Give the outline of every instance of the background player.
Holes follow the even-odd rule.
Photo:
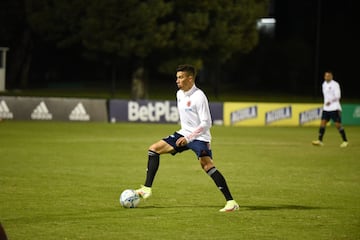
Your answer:
[[[343,141],[339,147],[348,147],[348,142],[346,136],[345,131],[341,123],[341,110],[342,110],[340,102],[341,94],[340,86],[338,82],[333,79],[333,75],[332,71],[326,71],[324,74],[324,81],[322,85],[322,90],[323,94],[324,102],[319,132],[318,140],[313,141],[312,144],[315,146],[323,146],[323,138],[325,133],[326,125],[331,118],[335,123],[335,125],[339,132],[341,136]]]

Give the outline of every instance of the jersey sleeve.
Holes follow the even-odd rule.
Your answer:
[[[336,83],[336,87],[334,92],[334,96],[335,100],[334,98],[333,101],[339,101],[341,97],[341,93],[340,86],[338,83]]]
[[[203,94],[199,94],[198,99],[196,106],[197,112],[199,119],[199,124],[192,133],[185,137],[188,143],[189,142],[190,142],[197,138],[198,136],[203,134],[209,130],[211,128],[212,124],[211,116],[208,101],[205,95],[202,93]]]

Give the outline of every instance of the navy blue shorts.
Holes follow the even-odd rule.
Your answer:
[[[210,143],[204,141],[196,140],[193,141],[182,147],[176,146],[176,142],[180,137],[184,136],[176,132],[175,133],[165,138],[163,138],[163,140],[173,147],[175,151],[175,152],[171,154],[176,155],[174,154],[179,153],[190,149],[196,154],[198,158],[208,156],[212,159],[212,152],[210,148]]]
[[[341,123],[341,111],[337,110],[335,111],[322,111],[322,115],[321,119],[324,120],[329,121],[331,119],[335,122]]]

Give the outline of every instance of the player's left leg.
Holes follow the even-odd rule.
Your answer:
[[[210,156],[201,156],[203,157],[199,157],[199,159],[201,166],[204,170],[213,180],[218,188],[222,193],[227,201],[225,207],[219,210],[222,212],[234,211],[239,209],[239,206],[232,196],[226,181],[224,177],[220,171],[215,167],[212,160]]]
[[[212,152],[210,147],[210,143],[196,140],[188,144],[188,147],[195,152],[199,160],[201,166],[204,171],[211,177],[218,188],[221,191],[227,202],[224,208],[220,209],[221,212],[225,212],[239,210],[239,205],[233,198],[226,181],[225,178],[219,170],[215,166],[212,159]]]
[[[348,145],[348,141],[346,135],[345,130],[342,125],[341,116],[341,112],[339,111],[337,111],[336,114],[333,119],[335,123],[335,125],[341,136],[343,141],[340,146],[341,147],[347,147]]]

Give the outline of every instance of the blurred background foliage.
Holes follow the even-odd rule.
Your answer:
[[[175,68],[180,63],[192,63],[199,69],[198,84],[219,99],[223,94],[235,95],[242,92],[264,92],[271,91],[276,94],[282,93],[317,97],[321,95],[320,88],[322,76],[314,67],[316,50],[312,44],[316,39],[316,26],[307,29],[311,37],[299,38],[298,34],[282,36],[281,29],[287,28],[281,18],[274,34],[263,34],[257,25],[259,18],[275,15],[274,0],[204,0],[200,1],[180,0],[9,0],[3,0],[0,4],[0,19],[3,24],[0,31],[0,46],[10,47],[8,54],[6,89],[11,90],[43,89],[94,90],[109,92],[111,96],[116,96],[118,92],[129,92],[129,97],[139,99],[153,97],[156,91],[175,89]],[[315,19],[316,9],[309,13]],[[312,22],[304,22],[305,26],[311,26]]]

